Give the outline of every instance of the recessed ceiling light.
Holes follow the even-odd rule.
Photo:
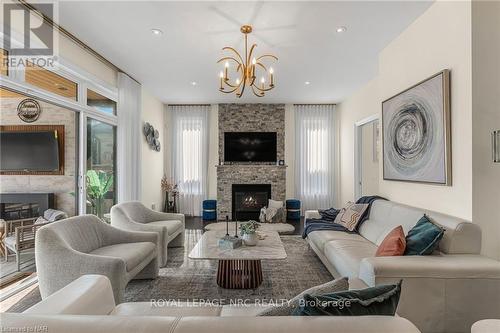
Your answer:
[[[159,36],[163,34],[163,31],[159,29],[153,28],[155,29],[151,29],[151,33],[154,35]]]
[[[342,33],[346,31],[347,31],[347,27],[343,26],[339,26],[338,28],[337,26],[336,32],[338,33]]]
[[[197,84],[197,82],[196,81],[192,81],[191,84],[192,86],[196,86]]]
[[[305,81],[304,84],[306,85],[310,85],[310,81]]]

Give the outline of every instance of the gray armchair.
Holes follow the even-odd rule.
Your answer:
[[[151,279],[158,277],[157,247],[158,239],[157,233],[139,232],[131,232],[112,227],[93,215],[83,215],[48,224],[37,231],[35,242],[35,256],[41,296],[45,298],[68,284],[79,277],[86,274],[99,274],[107,276],[111,282],[116,303],[121,302],[127,283],[133,279]]]
[[[184,214],[166,213],[158,212],[147,208],[141,203],[137,201],[126,202],[116,205],[111,208],[111,224],[116,227],[126,230],[135,231],[142,231],[155,232],[159,235],[158,248],[158,260],[160,267],[166,266],[167,261],[168,247],[184,247],[185,219]]]

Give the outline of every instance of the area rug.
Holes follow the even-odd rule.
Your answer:
[[[304,290],[316,285],[324,283],[333,279],[330,274],[305,241],[299,236],[286,235],[281,237],[287,253],[287,259],[281,260],[263,260],[262,264],[264,280],[259,288],[252,290],[237,290],[225,289],[218,287],[215,280],[217,267],[217,262],[213,260],[192,260],[187,257],[190,251],[202,235],[202,230],[186,230],[186,239],[185,248],[169,248],[167,267],[160,269],[159,277],[154,280],[141,280],[131,281],[126,289],[124,301],[129,302],[158,300],[165,301],[197,301],[202,300],[227,304],[236,301],[252,302],[259,301],[280,301],[290,299]],[[40,301],[40,294],[37,288],[9,309],[8,312],[21,312]]]

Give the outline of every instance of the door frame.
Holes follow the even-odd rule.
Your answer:
[[[354,127],[354,186],[354,194],[355,200],[359,199],[362,194],[362,163],[361,165],[362,157],[362,126],[363,126],[376,121],[379,121],[380,117],[378,113],[377,113],[363,119],[359,121],[355,122]]]

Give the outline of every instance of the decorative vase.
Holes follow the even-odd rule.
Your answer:
[[[255,232],[253,233],[246,233],[242,235],[242,238],[246,246],[253,246],[257,245],[258,239],[258,237],[256,233]]]

